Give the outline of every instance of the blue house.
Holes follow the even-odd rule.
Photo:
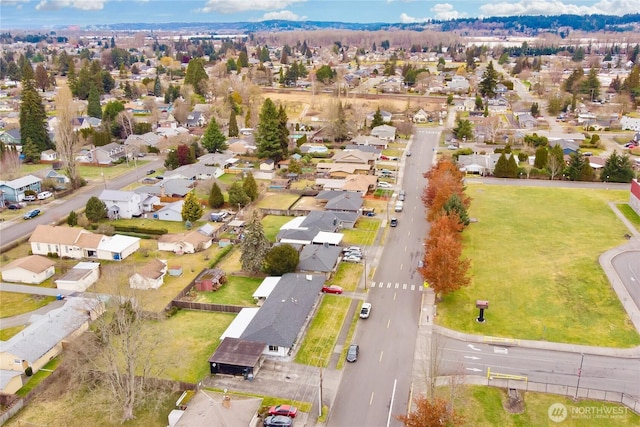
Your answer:
[[[41,192],[41,186],[42,180],[34,175],[28,175],[17,179],[9,181],[0,181],[0,188],[4,201],[11,202],[19,202],[24,200],[26,190],[31,190],[37,193]]]

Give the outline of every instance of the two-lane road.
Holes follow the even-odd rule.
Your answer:
[[[367,299],[373,306],[370,319],[360,320],[353,342],[360,346],[360,355],[357,362],[346,366],[338,392],[328,420],[328,426],[335,427],[402,425],[394,416],[406,414],[408,406],[412,380],[412,370],[418,327],[422,294],[422,280],[415,270],[423,252],[422,244],[428,230],[421,198],[425,182],[422,174],[430,169],[438,140],[439,130],[419,128],[414,136],[411,148],[412,156],[404,158],[404,168],[396,192],[403,188],[406,193],[403,212],[390,214],[398,218],[398,227],[389,228],[382,256],[376,261],[374,278],[368,285],[370,289]]]

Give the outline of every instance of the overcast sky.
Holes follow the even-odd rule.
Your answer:
[[[135,22],[139,23],[188,22],[223,22],[256,21],[275,19],[354,22],[367,23],[375,22],[400,23],[420,22],[430,19],[452,19],[464,17],[506,16],[517,15],[596,14],[620,15],[640,12],[640,0],[460,0],[436,1],[410,0],[185,0],[0,0],[0,31],[16,28],[31,28],[38,29],[54,25],[74,25],[107,24]]]

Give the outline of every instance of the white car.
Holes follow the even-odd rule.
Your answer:
[[[351,246],[343,249],[343,253],[350,252],[361,252],[361,248],[358,246]]]
[[[363,319],[369,318],[371,310],[372,306],[371,303],[364,302],[366,303],[363,303],[359,317]]]
[[[383,181],[379,182],[378,181],[377,186],[380,188],[385,188],[389,189],[393,187],[391,184]]]
[[[360,256],[353,254],[352,254],[345,256],[343,259],[343,261],[349,262],[353,262],[357,263],[361,261],[362,258]]]

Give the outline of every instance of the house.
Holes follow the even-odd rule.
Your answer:
[[[200,111],[192,111],[187,117],[186,121],[185,122],[185,126],[188,128],[198,127],[202,127],[206,124],[206,120],[202,112]]]
[[[227,151],[234,154],[243,155],[257,151],[257,147],[255,144],[248,141],[244,139],[239,139],[232,142],[229,141],[226,152]]]
[[[52,170],[47,171],[47,172],[44,177],[44,179],[48,179],[53,181],[57,184],[58,184],[62,185],[67,184],[71,181],[70,180],[66,175],[62,174],[57,171],[52,169]]]
[[[372,168],[372,165],[368,164],[348,163],[325,163],[321,162],[316,165],[316,173],[335,178],[344,178],[349,175],[356,174],[368,174]]]
[[[389,112],[384,110],[380,110],[380,114],[384,123],[387,123],[391,122],[392,118],[392,113]],[[374,112],[369,112],[366,117],[366,121],[370,124],[373,120],[374,116],[376,113],[376,111],[372,111]]]
[[[341,190],[345,191],[361,193],[363,195],[368,193],[372,189],[376,186],[377,182],[377,177],[374,175],[369,175],[356,174],[352,175],[347,175],[344,180],[344,185],[342,185]]]
[[[345,163],[368,164],[373,165],[379,156],[375,153],[356,150],[337,150],[334,154],[332,158],[334,163]]]
[[[55,280],[56,286],[59,289],[74,291],[79,292],[83,292],[98,280],[100,276],[100,263],[96,262],[81,262],[77,264],[63,276],[60,278]]]
[[[518,122],[521,128],[532,128],[536,126],[537,124],[536,119],[529,113],[521,113],[517,115]]]
[[[167,427],[206,427],[245,426],[256,425],[255,421],[263,399],[254,397],[236,395],[230,396],[222,393],[204,389],[199,389],[189,401],[185,409],[175,409],[169,412]],[[227,359],[221,354],[221,359],[226,366]],[[244,350],[238,349],[241,354]]]
[[[632,208],[636,213],[636,214],[640,215],[640,182],[636,179],[631,180],[630,199],[629,204]]]
[[[153,132],[147,132],[147,133],[140,135],[131,134],[125,139],[124,144],[126,146],[133,147],[130,152],[141,152],[148,147],[156,147],[163,138],[159,135]]]
[[[620,120],[621,129],[624,130],[629,130],[640,131],[640,118],[639,118],[632,117],[624,115]]]
[[[359,135],[352,139],[352,143],[358,146],[371,146],[379,150],[387,149],[389,141],[377,137],[372,135],[371,136]]]
[[[467,92],[470,86],[469,82],[464,76],[454,75],[451,80],[447,85],[449,91],[459,93]]]
[[[392,126],[388,125],[381,125],[376,127],[371,130],[371,135],[379,138],[385,140],[392,142],[395,140],[396,134],[396,128]]]
[[[14,388],[20,383],[14,378],[23,374],[26,368],[31,367],[33,374],[37,372],[46,364],[62,352],[63,345],[87,330],[90,321],[95,319],[103,313],[102,305],[98,300],[80,297],[75,297],[66,301],[62,307],[55,309],[44,315],[36,317],[32,316],[33,321],[27,328],[5,341],[0,341],[0,375],[4,392],[17,390],[8,390],[7,387]]]
[[[335,245],[325,244],[317,244],[305,245],[300,253],[299,263],[297,269],[301,272],[324,275],[328,279],[337,266],[338,261],[342,252],[342,247],[337,246],[340,242],[342,234],[336,233],[319,232],[317,236],[323,240],[328,240]],[[339,237],[334,239],[333,237]],[[323,243],[319,241],[317,243]]]
[[[200,161],[196,163],[181,166],[171,171],[167,171],[163,176],[165,180],[181,179],[190,181],[201,180],[206,180],[214,178],[218,178],[224,174],[225,172],[223,168],[219,166],[214,166],[214,165],[204,161]]]
[[[299,147],[301,153],[306,154],[323,153],[327,153],[330,151],[329,150],[326,146],[322,144],[312,143],[304,143]]]
[[[458,156],[458,165],[460,170],[466,173],[479,174],[483,176],[492,174],[499,155],[497,157],[490,155],[470,154],[472,155],[462,155]]]
[[[63,226],[37,225],[35,229],[28,240],[33,254],[42,255],[55,254],[62,258],[80,259],[87,258],[94,258],[108,260],[119,260],[124,259],[139,248],[140,238],[120,235],[108,236],[92,233],[81,228]]]
[[[327,211],[352,212],[358,212],[362,207],[364,203],[363,194],[349,191],[322,191],[316,196],[316,200],[322,202]]]
[[[175,202],[167,204],[159,210],[153,213],[153,218],[160,220],[167,221],[183,221],[182,216],[182,208],[184,203],[183,199]]]
[[[30,284],[39,284],[43,282],[54,275],[55,262],[41,255],[30,255],[25,257],[15,260],[5,265],[2,269],[2,280],[8,282],[12,282]]]
[[[199,252],[208,249],[212,244],[212,240],[211,235],[206,235],[198,230],[194,230],[186,233],[174,234],[165,234],[158,237],[158,250],[172,252],[177,254],[192,253]]]
[[[377,157],[378,159],[382,150],[372,145],[362,144],[364,145],[360,145],[353,143],[355,144],[347,144],[344,149],[347,150],[357,150],[369,153],[375,153]],[[387,143],[388,142],[380,140],[386,147]]]
[[[49,149],[42,152],[41,151],[40,160],[42,162],[53,162],[57,160],[58,159],[56,151]]]
[[[100,127],[102,121],[98,118],[86,116],[82,116],[78,117],[74,117],[71,121],[71,123],[75,132],[78,132],[83,129],[94,129]]]
[[[156,258],[145,264],[129,278],[129,284],[132,289],[140,289],[144,290],[151,289],[157,289],[163,284],[164,278],[168,270],[167,261],[158,259]]]
[[[275,168],[275,163],[273,159],[266,159],[260,163],[259,168],[262,171],[273,171]]]
[[[112,190],[104,189],[99,196],[99,198],[106,206],[109,219],[129,219],[141,216],[143,212],[142,195],[138,193],[131,191]]]
[[[300,342],[300,337],[303,332],[303,328],[307,321],[312,315],[325,280],[324,276],[288,273],[282,276],[278,284],[247,326],[239,339],[257,342],[266,343],[265,354],[275,356],[285,357],[290,355],[296,342]]]
[[[27,176],[8,181],[0,181],[0,191],[3,196],[5,202],[20,202],[24,200],[25,195],[25,191],[31,190],[37,193],[41,192],[42,180],[34,175],[25,175]]]
[[[412,119],[414,123],[424,123],[428,122],[429,116],[423,109],[419,109],[413,116]]]
[[[318,211],[312,211],[307,215],[294,218],[290,221],[282,226],[276,238],[277,242],[293,244],[307,245],[312,243],[318,234],[322,232],[336,233],[343,228],[353,228],[359,216],[357,212],[340,212]]]
[[[188,192],[192,191],[194,184],[194,182],[190,180],[179,178],[164,180],[154,185],[144,186],[134,189],[135,192],[144,195],[142,196],[149,195],[161,197],[167,196],[170,197],[185,197]]]
[[[267,299],[279,281],[281,277],[279,276],[269,276],[265,277],[259,286],[254,292],[252,296],[257,304],[260,305]]]
[[[0,131],[0,142],[6,146],[10,146],[17,147],[21,146],[21,135],[19,129],[10,129],[6,130]]]
[[[126,148],[126,145],[115,143],[110,143],[103,146],[95,147],[94,151],[93,149],[94,156],[91,157],[91,162],[103,165],[108,165],[118,161],[123,158],[128,156]]]

